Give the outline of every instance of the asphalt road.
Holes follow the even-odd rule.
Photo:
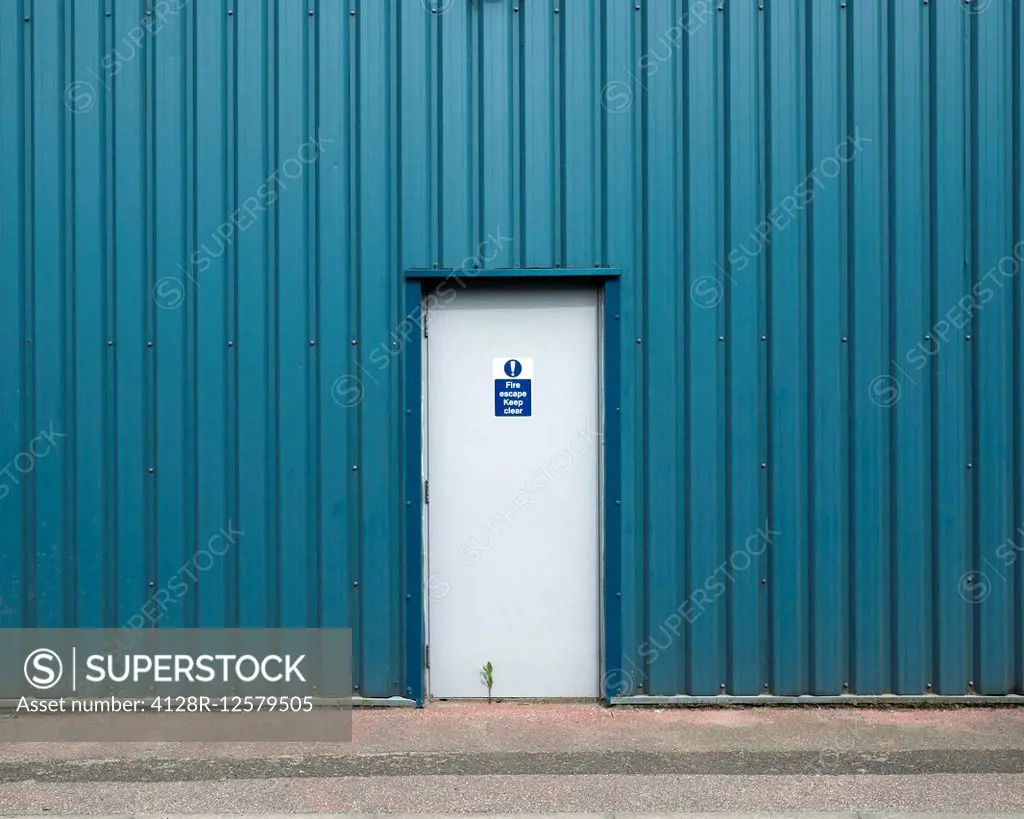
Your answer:
[[[656,813],[685,811],[782,812],[808,811],[991,812],[1024,813],[1024,775],[968,775],[901,776],[857,775],[830,776],[522,775],[306,778],[138,783],[63,783],[25,782],[0,786],[0,804],[5,814],[184,814],[207,813],[262,814],[282,812],[399,813],[466,813],[609,812]]]
[[[1024,751],[1011,750],[947,751],[949,750],[834,753],[824,756],[811,752],[716,752],[712,753],[618,752],[526,752],[473,754],[445,753],[330,756],[316,755],[293,758],[249,759],[149,759],[0,763],[0,784],[32,781],[40,783],[123,783],[198,782],[234,780],[426,777],[526,776],[561,777],[602,776],[838,776],[861,775],[892,776],[951,774],[1024,774]]]

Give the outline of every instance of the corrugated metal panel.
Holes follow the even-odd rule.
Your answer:
[[[354,625],[360,692],[404,695],[401,571],[400,313],[402,268],[464,265],[488,235],[509,236],[487,267],[616,266],[623,270],[623,643],[624,691],[663,694],[1024,692],[1022,298],[1012,251],[1021,239],[1022,7],[1011,0],[821,0],[645,0],[304,0],[2,0],[0,10],[0,447],[5,493],[0,502],[0,623],[47,626],[125,624],[145,610],[162,625]],[[228,525],[244,532],[228,550],[208,541]]]

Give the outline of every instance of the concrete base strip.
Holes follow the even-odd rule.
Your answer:
[[[1016,694],[994,695],[902,695],[884,694],[880,695],[797,696],[769,695],[743,696],[727,695],[696,696],[692,695],[641,695],[617,696],[610,699],[610,705],[642,706],[647,705],[660,706],[671,705],[700,707],[748,705],[757,706],[791,706],[796,705],[819,706],[912,706],[917,707],[930,705],[938,707],[961,706],[1024,706],[1024,695]]]

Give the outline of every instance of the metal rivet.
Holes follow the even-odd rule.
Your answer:
[[[515,6],[513,10],[513,11],[517,13],[519,11],[519,7],[517,6]]]
[[[615,502],[617,506],[622,504],[620,500],[616,500]]]
[[[849,689],[849,685],[848,681],[844,681],[841,686],[845,689]]]
[[[308,12],[309,17],[314,15],[314,11],[315,10],[311,9]]]
[[[641,338],[637,338],[636,341],[637,344],[641,344],[642,343],[642,339]]]
[[[153,467],[149,467],[148,469],[148,473],[151,474],[155,473],[155,468]]]
[[[761,584],[763,584],[763,585],[767,583],[767,579],[766,578],[762,578],[761,580]]]
[[[316,341],[311,339],[309,342],[310,347],[311,346],[315,346]]]
[[[618,314],[617,313],[614,317],[614,318],[616,321],[620,320],[620,315]]]
[[[409,507],[411,506],[411,501],[406,500],[406,506]]]
[[[767,338],[767,336],[766,335],[762,335],[760,340],[763,342],[766,342]]]
[[[555,14],[557,14],[559,13],[559,9],[557,8],[555,8],[554,11]]]
[[[969,341],[971,340],[971,335],[969,334],[968,333],[965,337],[966,340]]]
[[[972,463],[967,463],[967,469],[971,469],[972,467]]]
[[[726,688],[726,687],[725,683],[721,683],[723,684],[720,684],[720,689],[724,691]]]
[[[925,340],[930,340],[931,338],[930,333],[925,335]]]
[[[227,16],[232,16],[233,14],[233,10],[228,10],[227,14],[229,15]]]
[[[412,412],[411,409],[407,409],[406,413],[407,415],[411,415]]]
[[[766,681],[763,686],[765,690],[767,690],[769,689],[769,685]]]
[[[233,345],[233,341],[228,340],[227,345],[228,347],[232,347]]]
[[[407,593],[406,598],[407,600],[411,600],[412,596],[411,594]]]
[[[357,471],[358,467],[357,465],[353,465],[352,467],[352,471]]]
[[[351,345],[354,346],[356,346],[357,342],[356,338],[351,340]]]
[[[765,462],[761,463],[760,467],[762,470],[766,469],[767,465]]]
[[[621,413],[621,409],[618,407],[616,407],[615,410],[616,414]]]
[[[113,346],[113,342],[114,343],[112,340],[108,340],[107,345],[108,347]]]
[[[111,17],[112,15],[113,14],[109,11],[107,11],[105,15],[107,17]]]
[[[932,689],[932,685],[930,682],[925,684],[927,685],[925,686],[927,690],[931,690]],[[924,1],[927,3],[927,0]]]
[[[360,687],[357,683],[353,686],[353,690],[358,691]],[[354,15],[354,12],[353,13]]]
[[[359,581],[353,581],[353,585],[354,587],[358,587],[359,585]]]
[[[620,592],[615,594],[617,599],[621,599],[621,593]]]
[[[845,335],[841,339],[842,343],[847,343],[848,339]]]
[[[147,347],[151,347],[153,346],[153,342],[152,341],[148,341],[147,343]]]
[[[354,9],[352,10],[350,10],[350,16],[355,16],[356,12]],[[358,688],[358,686],[355,687]]]
[[[153,581],[149,581],[148,584],[148,586],[152,588],[153,587],[155,586],[155,582]]]
[[[968,681],[968,686],[971,687],[975,686],[974,685],[973,679]]]

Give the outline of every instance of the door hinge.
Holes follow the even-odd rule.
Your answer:
[[[429,505],[429,480],[424,480],[424,503]]]
[[[425,667],[429,669],[430,667],[430,649],[428,644],[425,649]]]

